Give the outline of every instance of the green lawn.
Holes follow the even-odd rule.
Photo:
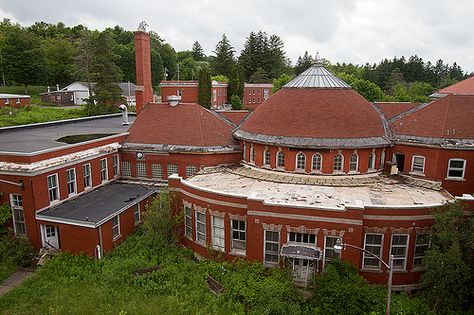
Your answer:
[[[73,109],[53,108],[32,106],[18,109],[9,107],[0,108],[0,127],[16,125],[28,124],[45,122],[49,121],[69,119],[75,118],[84,117],[86,113],[81,109]]]

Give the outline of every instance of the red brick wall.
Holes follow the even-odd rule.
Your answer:
[[[174,95],[178,95],[178,90],[182,90],[181,101],[183,103],[197,103],[198,97],[198,86],[188,86],[184,85],[180,86],[161,86],[161,95],[163,104],[168,102],[168,97]]]
[[[264,90],[268,90],[269,97],[272,93],[272,88],[270,87],[244,87],[243,102],[244,109],[253,109],[257,108],[260,104],[264,102]]]
[[[8,98],[8,103],[6,98],[0,98],[0,108],[8,106],[17,108],[21,107],[30,106],[30,99],[29,97],[27,98]],[[17,101],[19,100],[20,102]]]
[[[151,67],[150,44],[150,37],[148,33],[138,31],[134,33],[134,39],[136,63],[136,82],[137,86],[136,95],[136,110],[137,114],[139,114],[144,105],[148,103],[153,101],[153,91],[151,75]]]

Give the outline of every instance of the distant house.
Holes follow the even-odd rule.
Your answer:
[[[10,106],[13,107],[19,107],[30,106],[30,96],[28,95],[7,94],[6,94],[0,94],[0,107]]]
[[[168,97],[174,95],[181,96],[181,102],[186,103],[198,103],[198,81],[192,80],[186,81],[162,81],[160,85],[162,101],[167,103]],[[222,82],[212,81],[212,86],[211,105],[212,109],[221,109],[225,103],[227,105],[227,89],[228,83]]]
[[[86,82],[81,82],[77,81],[72,83],[61,89],[60,90],[58,84],[55,91],[51,91],[48,86],[48,92],[40,94],[42,98],[42,102],[51,103],[59,105],[81,105],[86,103],[86,100],[89,96],[89,84]],[[136,86],[134,83],[126,82],[120,82],[119,85],[122,91],[121,95],[126,99],[128,105],[135,105],[135,92]],[[90,88],[93,89],[96,84],[95,82],[90,82]]]
[[[272,93],[272,89],[273,85],[270,83],[245,83],[244,87],[243,100],[243,105],[245,109],[255,109],[269,97]]]

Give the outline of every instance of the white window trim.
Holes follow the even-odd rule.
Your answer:
[[[56,204],[60,202],[61,198],[60,194],[60,190],[59,188],[60,186],[58,173],[54,173],[47,176],[47,180],[48,196],[48,200],[50,201],[50,205]],[[51,176],[55,176],[56,178],[56,186],[55,190],[56,190],[57,199],[52,201],[50,199],[49,193],[50,189],[48,183],[48,178]]]
[[[368,171],[375,171],[376,169],[376,156],[375,152],[373,152],[369,154],[369,162],[370,160],[370,156],[372,156],[373,157],[372,162],[372,163],[368,165]]]
[[[338,239],[342,241],[341,237],[333,235],[325,235],[324,238],[323,256],[323,264],[322,268],[324,271],[324,267],[327,261],[326,258],[327,239],[329,237]],[[336,253],[336,254],[338,253],[339,257],[339,260],[341,257],[341,253],[339,253],[337,251],[336,249],[332,248]],[[332,259],[328,261],[332,261],[334,259]]]
[[[353,174],[358,173],[359,173],[359,155],[357,153],[353,153],[349,158],[349,173]],[[355,163],[356,165],[355,170],[351,170],[351,164],[352,164],[351,160],[352,156],[354,156],[356,157],[356,161]]]
[[[266,250],[266,248],[265,250],[267,240],[266,239],[266,233],[267,231],[274,232],[278,233],[278,248],[280,248],[280,243],[281,235],[280,231],[272,230],[263,230],[264,232],[263,252],[263,260],[264,266],[269,267],[275,267],[279,265],[280,263],[280,249],[279,249],[277,257],[278,257],[278,259],[277,263],[273,264],[273,263],[268,264],[266,260],[265,261]]]
[[[211,235],[212,245],[213,249],[220,251],[225,252],[225,238],[226,240],[225,233],[225,221],[223,217],[217,216],[211,216],[211,231],[212,237]],[[223,246],[222,248],[217,245],[215,241],[218,237],[214,231],[215,228],[220,229],[222,229],[223,234],[222,238],[223,242]],[[223,226],[222,227],[222,228],[216,225],[215,226],[214,220],[216,219],[222,219]]]
[[[247,242],[247,221],[245,220],[236,220],[232,219],[230,223],[231,223],[230,229],[231,233],[230,236],[231,244],[230,242],[231,250],[231,254],[235,255],[246,256]],[[243,230],[237,229],[239,230],[235,230],[233,227],[233,223],[234,221],[239,222],[244,222],[245,224],[245,231],[244,229],[245,237],[245,250],[237,249],[234,248],[233,243],[234,240],[233,236],[233,232],[236,231],[240,232]],[[234,239],[236,240],[242,241],[239,239]]]
[[[333,159],[333,173],[336,174],[340,174],[344,173],[344,155],[341,153],[339,153],[335,155]],[[342,157],[341,162],[341,170],[335,170],[334,165],[335,167],[335,160],[337,156],[341,156]]]
[[[262,163],[264,167],[270,167],[271,157],[271,155],[269,149],[265,149],[263,152],[263,163]],[[268,153],[269,157],[267,161],[265,157],[266,153]]]
[[[82,165],[83,177],[84,190],[87,190],[92,188],[93,187],[92,178],[92,174],[91,163],[87,163]],[[88,165],[89,173],[88,178],[89,176],[89,185],[87,186],[85,186],[85,178],[86,178],[84,170],[84,166],[85,166]]]
[[[251,164],[255,164],[255,150],[253,144],[250,146],[249,157],[249,161]]]
[[[312,173],[322,174],[323,162],[323,157],[320,153],[316,153],[312,155],[311,164],[311,169]],[[320,158],[320,170],[314,169],[314,160],[316,156],[319,156]]]
[[[406,271],[407,269],[407,259],[410,241],[410,235],[408,234],[402,234],[396,233],[398,234],[392,234],[391,237],[390,251],[389,253],[390,257],[392,254],[393,240],[394,236],[407,236],[407,242],[405,248],[406,248],[405,252],[404,261],[404,265],[402,269],[398,269],[394,267],[394,271]],[[394,259],[400,260],[403,257],[395,257]],[[397,247],[401,247],[402,246],[396,245]]]
[[[114,178],[120,176],[120,159],[119,154],[114,154],[112,160],[113,164],[113,168]]]
[[[113,234],[113,241],[115,241],[121,237],[122,236],[121,233],[120,215],[116,215],[116,216],[112,218],[112,233],[114,233],[114,226],[113,221],[115,217],[117,218],[118,226],[118,234],[116,235]]]
[[[195,242],[203,246],[206,246],[207,238],[207,216],[205,212],[195,211],[195,221],[196,237]],[[201,233],[199,232],[198,225],[199,222],[202,223],[202,221],[199,221],[198,218],[198,214],[204,215],[204,238],[204,242],[203,240],[199,240],[198,235],[203,233]]]
[[[135,223],[134,221],[135,226],[139,225],[141,222],[141,211],[140,204],[139,202],[135,205],[134,206],[134,212],[133,213],[134,219]],[[139,213],[138,214],[138,219],[139,220],[135,221],[135,213]],[[135,211],[136,209],[138,211],[136,212]]]
[[[413,155],[412,157],[411,170],[410,174],[419,175],[424,176],[425,175],[425,171],[426,159],[424,156],[418,155]],[[423,160],[423,169],[420,173],[420,171],[416,171],[414,170],[414,166],[415,158],[422,158]]]
[[[431,247],[431,237],[430,233],[417,233],[415,237],[414,247],[413,250],[413,254],[412,269],[418,270],[422,269],[426,269],[424,265],[415,265],[415,260],[418,258],[422,258],[426,256],[426,254],[425,254],[422,256],[417,256],[416,253],[418,235],[427,235],[428,237],[428,241],[427,245],[429,250]],[[422,243],[424,244],[420,244],[420,246],[422,245],[426,245],[426,243]]]
[[[136,162],[136,170],[137,178],[147,178],[147,166],[146,162],[142,161],[138,162]],[[144,174],[139,174],[142,172],[138,170],[143,170],[144,172]],[[140,168],[144,167],[143,168],[143,169]]]
[[[10,203],[12,214],[11,212],[14,230],[14,234],[16,235],[23,236],[27,234],[26,223],[25,215],[24,211],[22,195],[20,194],[10,194]],[[18,234],[17,230],[15,217],[14,213],[15,209],[19,210],[20,208],[23,212],[23,218],[24,220],[22,224],[24,225],[25,233],[26,234]],[[18,206],[14,205],[13,200],[13,196],[20,196],[22,200],[22,206]]]
[[[275,156],[275,163],[276,169],[284,170],[285,166],[285,155],[283,151],[282,150],[278,150]],[[283,155],[283,166],[280,166],[278,162],[279,156],[282,155]]]
[[[193,209],[189,206],[185,206],[184,209],[184,236],[190,240],[192,240],[193,236]],[[188,217],[186,211],[188,209],[190,210],[190,214],[189,216],[190,220],[190,224],[191,232],[189,236],[187,233],[187,221],[186,221]]]
[[[306,172],[306,157],[305,153],[300,151],[300,152],[297,153],[295,159],[295,172],[304,173]],[[304,163],[303,168],[299,168],[298,165],[298,157],[302,155],[303,157],[304,155]]]
[[[447,173],[446,181],[447,180],[451,180],[464,181],[465,179],[465,173],[467,161],[465,159],[457,158],[452,158],[448,160]],[[462,177],[455,177],[449,176],[450,166],[451,161],[463,161]],[[460,170],[459,168],[455,168],[456,170]]]
[[[365,255],[367,255],[367,258],[374,258],[374,257],[370,255],[363,252],[362,255],[362,268],[363,270],[374,271],[380,271],[381,269],[381,264],[380,260],[378,263],[378,267],[369,266],[365,266],[365,265],[364,261],[366,257]],[[381,240],[380,249],[380,254],[379,258],[382,258],[383,253],[384,239],[384,234],[378,233],[365,233],[364,236],[364,244],[363,248],[365,251],[366,247],[366,236],[369,235],[380,235],[382,236]]]
[[[100,171],[101,182],[104,183],[108,181],[109,179],[108,171],[108,167],[107,158],[102,158],[104,159],[100,159],[99,163]],[[105,168],[106,169],[102,169],[101,161],[104,161],[105,159]],[[105,170],[105,179],[102,179],[102,171],[103,171]]]
[[[77,190],[77,177],[76,170],[75,168],[71,168],[66,170],[67,187],[68,191],[68,197],[71,196],[77,195],[78,191]],[[74,176],[74,192],[70,193],[69,192],[69,183],[73,182],[67,179],[69,175],[69,171],[70,171],[73,170]]]

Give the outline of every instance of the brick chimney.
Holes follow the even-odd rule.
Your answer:
[[[136,111],[137,115],[139,114],[145,104],[153,102],[153,93],[151,75],[151,68],[150,45],[150,38],[149,34],[145,31],[140,29],[134,33],[134,38],[136,61],[136,85],[137,83],[136,92]]]

